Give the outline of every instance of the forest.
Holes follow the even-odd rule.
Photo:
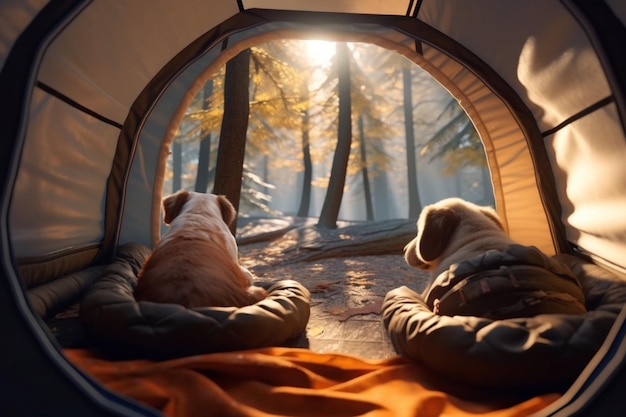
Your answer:
[[[227,195],[237,209],[240,217],[276,217],[285,215],[317,219],[318,227],[336,229],[338,221],[376,221],[394,219],[416,219],[423,206],[448,196],[458,196],[482,205],[493,205],[492,186],[481,140],[472,123],[454,97],[420,67],[395,52],[370,44],[304,40],[283,40],[264,43],[243,51],[213,75],[199,92],[187,110],[172,145],[162,195],[183,189]]]

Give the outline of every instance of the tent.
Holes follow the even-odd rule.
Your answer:
[[[153,411],[109,392],[68,363],[39,320],[58,287],[90,285],[87,281],[68,284],[55,279],[78,269],[87,270],[108,262],[120,246],[134,242],[149,246],[158,239],[163,161],[186,106],[211,74],[239,51],[267,40],[284,38],[327,39],[368,42],[397,51],[429,72],[459,101],[479,132],[487,154],[497,208],[511,237],[522,243],[535,245],[548,254],[569,254],[586,260],[626,280],[626,65],[621,43],[626,39],[626,5],[620,1],[581,0],[506,2],[490,0],[463,2],[448,0],[337,0],[333,1],[233,0],[215,2],[191,0],[77,1],[0,1],[0,116],[3,126],[0,155],[1,213],[1,320],[5,335],[0,362],[3,404],[16,413],[19,393],[29,392],[30,406],[41,415],[150,415]],[[626,382],[624,313],[614,325],[603,348],[550,414],[608,415],[623,403],[620,389]]]

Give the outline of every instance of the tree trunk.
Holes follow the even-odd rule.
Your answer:
[[[182,188],[182,144],[180,140],[175,139],[172,144],[173,175],[172,182],[172,193],[176,192]]]
[[[303,111],[302,118],[302,149],[304,170],[303,175],[302,191],[300,205],[297,212],[297,216],[302,217],[308,217],[309,215],[312,183],[312,162],[310,150],[309,133],[309,110],[308,104]],[[304,99],[308,102],[308,97]]]
[[[243,51],[227,63],[224,88],[224,112],[221,127],[214,182],[214,193],[225,195],[238,212],[241,191],[243,168],[249,112],[249,79],[250,49]],[[230,226],[231,232],[236,233],[236,218]]]
[[[486,205],[490,205],[494,204],[494,199],[493,186],[489,168],[488,164],[485,166],[481,167],[482,189],[482,200],[481,204]]]
[[[278,244],[281,248],[281,260],[278,264],[287,264],[301,262],[309,262],[327,258],[337,257],[394,254],[401,255],[406,244],[415,237],[415,221],[406,219],[396,219],[383,221],[366,223],[343,227],[332,230],[324,230],[317,228],[313,231],[309,225],[298,226],[298,236],[303,236],[297,243],[289,244],[293,239],[286,241],[284,245],[279,239]]]
[[[263,177],[262,175],[263,186],[262,190],[263,194],[268,195],[269,197],[270,192],[270,188],[268,187],[269,181],[269,172],[270,166],[269,162],[270,160],[269,155],[265,154],[263,155],[262,156],[262,169]]]
[[[360,148],[362,167],[361,169],[362,175],[363,186],[365,203],[366,213],[366,220],[370,221],[374,220],[374,215],[371,195],[371,191],[368,172],[367,157],[366,147],[365,140],[363,116],[361,114],[358,119],[359,136],[360,144]]]
[[[413,117],[412,82],[411,77],[410,68],[403,68],[404,115],[405,121],[406,154],[407,160],[408,197],[409,207],[408,217],[411,219],[417,219],[421,210],[421,203],[419,197],[417,178],[417,169],[416,158],[415,139]]]
[[[211,147],[211,132],[203,129],[202,132],[202,138],[199,145],[198,163],[195,187],[195,191],[198,192],[206,193],[209,185],[209,170]],[[202,105],[202,109],[206,111],[209,107],[209,99],[213,93],[213,78],[207,81],[204,87],[204,99]]]
[[[337,227],[336,223],[337,221],[344,189],[352,139],[351,98],[349,51],[346,43],[336,42],[336,60],[338,72],[338,89],[339,103],[338,126],[338,139],[336,149],[334,155],[328,187],[318,223],[318,226],[333,229]]]

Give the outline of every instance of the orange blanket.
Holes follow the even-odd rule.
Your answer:
[[[546,394],[523,400],[505,401],[498,395],[498,402],[493,401],[494,393],[484,393],[491,401],[465,399],[469,391],[437,378],[422,367],[399,357],[384,360],[370,361],[345,355],[315,353],[305,349],[285,348],[267,348],[255,350],[201,355],[163,361],[137,360],[113,361],[103,358],[93,351],[70,349],[63,351],[69,360],[111,390],[157,409],[168,416],[185,417],[214,416],[397,416],[472,416],[511,417],[526,416],[543,408],[558,398],[560,394]]]

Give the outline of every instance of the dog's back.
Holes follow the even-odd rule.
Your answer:
[[[230,260],[224,248],[206,241],[183,239],[178,240],[174,245],[156,248],[140,273],[138,283],[134,293],[138,301],[146,300],[155,302],[179,304],[189,308],[208,306],[234,306],[239,307],[252,304],[263,298],[248,292],[249,279],[243,272],[238,264]],[[210,261],[214,257],[220,258],[219,262]],[[211,253],[211,258],[207,257],[207,253]]]
[[[139,301],[147,301],[179,304],[188,308],[203,307],[240,307],[256,303],[267,295],[264,289],[251,285],[252,274],[239,264],[236,243],[227,226],[235,218],[235,211],[231,204],[222,196],[181,191],[164,199],[165,221],[171,227],[154,249],[152,255],[147,259],[138,275],[138,283],[135,289],[135,298]]]

